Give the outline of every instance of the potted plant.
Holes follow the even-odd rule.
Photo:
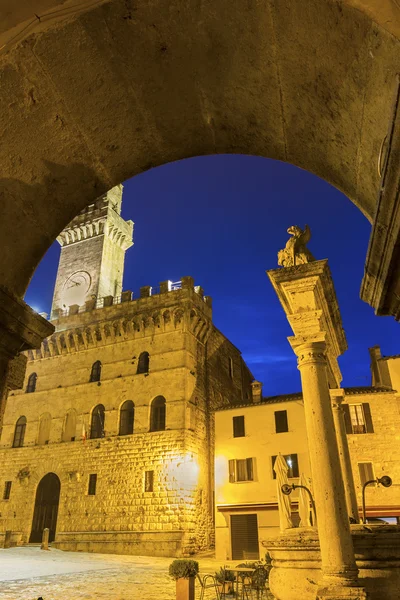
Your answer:
[[[233,588],[233,583],[235,579],[234,572],[228,571],[221,567],[219,571],[215,572],[215,578],[218,584],[218,587],[220,594],[230,594]]]
[[[169,565],[169,574],[176,582],[176,600],[195,600],[195,578],[199,570],[199,566],[197,561],[186,559],[176,559]]]

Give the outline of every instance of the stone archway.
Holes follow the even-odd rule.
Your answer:
[[[139,3],[122,0],[110,0],[57,13],[54,0],[33,0],[37,14],[52,10],[56,16],[27,29],[26,36],[12,37],[29,13],[6,11],[2,36],[5,45],[0,52],[0,110],[2,129],[0,157],[2,163],[0,236],[1,244],[0,281],[21,297],[38,262],[63,227],[86,205],[115,184],[152,167],[188,157],[214,153],[244,153],[287,161],[310,171],[342,190],[369,219],[373,217],[379,185],[378,157],[390,120],[396,73],[400,70],[399,35],[400,23],[392,13],[389,0],[378,3],[372,0],[313,0],[233,2],[229,0],[211,2],[187,1]],[[18,269],[11,268],[18,257]]]
[[[60,480],[56,474],[52,473],[47,473],[40,481],[37,487],[35,499],[35,504],[31,532],[29,540],[30,543],[37,543],[42,541],[43,528],[49,528],[49,542],[54,541],[55,537],[61,484]]]

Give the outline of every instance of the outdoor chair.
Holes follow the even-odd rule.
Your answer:
[[[252,589],[256,591],[256,596],[257,600],[261,600],[264,598],[268,598],[268,572],[264,565],[259,565],[261,566],[257,566],[251,578],[252,582]]]
[[[220,595],[217,582],[215,576],[210,574],[206,574],[202,576],[197,573],[197,578],[200,584],[201,588],[200,599],[198,600],[203,600],[205,593],[206,589],[214,589],[215,595],[215,600],[220,600]]]

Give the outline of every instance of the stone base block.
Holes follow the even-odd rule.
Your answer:
[[[365,589],[361,587],[324,587],[321,585],[318,589],[317,593],[316,600],[367,600],[367,595]]]
[[[318,533],[312,528],[300,528],[288,530],[282,535],[262,542],[271,555],[273,567],[269,577],[270,589],[277,600],[341,600],[399,600],[400,578],[400,527],[389,525],[369,525],[367,530],[363,525],[352,525],[351,529],[357,568],[359,569],[358,580],[361,587],[350,587],[343,586],[339,588],[337,582],[324,580],[322,576]]]
[[[141,532],[123,531],[114,531],[110,532],[98,531],[90,532],[60,532],[56,534],[56,540],[51,544],[53,548],[57,548],[64,551],[73,551],[151,556],[178,557],[184,555],[183,544],[184,533],[180,531]]]
[[[5,532],[0,532],[0,548],[9,548],[23,545],[22,533],[18,532],[14,532],[10,530],[6,530]]]

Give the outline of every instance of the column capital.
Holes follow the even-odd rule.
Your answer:
[[[298,359],[298,367],[300,368],[307,364],[318,364],[327,365],[326,347],[327,349],[326,342],[322,340],[318,341],[311,341],[300,343],[301,344],[296,343],[296,338],[289,339],[292,346],[292,348]]]
[[[336,389],[330,389],[329,392],[331,400],[332,407],[334,408],[341,409],[341,406],[344,399],[345,392],[343,388],[338,388]]]
[[[0,353],[11,359],[20,352],[28,349],[40,347],[43,340],[54,332],[54,326],[49,322],[34,311],[22,300],[18,298],[8,289],[0,285]]]

